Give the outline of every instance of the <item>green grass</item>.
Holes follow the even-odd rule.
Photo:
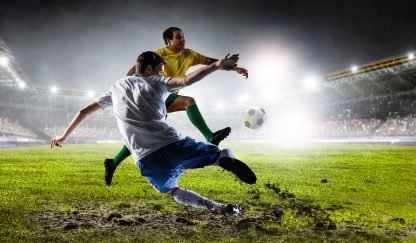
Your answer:
[[[378,145],[328,145],[228,142],[223,145],[233,148],[240,159],[247,162],[257,174],[258,182],[253,186],[242,184],[228,173],[216,167],[187,171],[178,184],[216,201],[238,203],[244,205],[245,213],[241,218],[230,218],[207,211],[185,207],[176,203],[170,198],[155,191],[142,176],[130,157],[116,170],[112,187],[105,186],[103,178],[103,159],[114,155],[122,145],[66,145],[62,148],[52,150],[47,146],[0,149],[0,242],[33,241],[103,241],[107,242],[150,241],[221,241],[225,242],[236,241],[250,242],[257,241],[361,241],[380,242],[403,241],[416,242],[416,147],[401,147]],[[110,220],[110,214],[119,215]]]

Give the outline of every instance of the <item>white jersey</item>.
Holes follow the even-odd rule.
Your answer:
[[[110,89],[95,99],[99,106],[104,109],[108,107],[112,106],[117,120],[118,127],[123,137],[125,143],[132,155],[137,165],[138,160],[155,151],[169,144],[185,138],[176,130],[165,122],[166,113],[166,109],[164,101],[169,93],[167,86],[167,81],[171,78],[158,75],[148,77],[129,76],[114,83]]]

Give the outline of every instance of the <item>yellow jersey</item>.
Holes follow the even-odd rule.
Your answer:
[[[187,70],[192,66],[206,63],[209,59],[209,58],[194,51],[190,49],[185,49],[181,51],[176,53],[172,51],[165,47],[166,48],[161,48],[155,51],[155,53],[162,57],[166,63],[164,66],[164,76],[168,77],[171,76],[182,76],[186,75]]]

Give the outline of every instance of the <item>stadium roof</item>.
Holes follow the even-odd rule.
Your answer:
[[[413,54],[408,54],[394,57],[378,61],[368,64],[356,67],[356,70],[345,70],[337,72],[327,75],[323,77],[323,81],[327,83],[332,83],[336,84],[341,83],[358,81],[362,80],[379,78],[395,80],[395,79],[402,80],[415,80],[416,76],[416,60]]]

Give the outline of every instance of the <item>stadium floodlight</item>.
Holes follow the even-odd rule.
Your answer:
[[[278,138],[289,141],[300,141],[308,139],[320,128],[315,126],[316,114],[307,110],[300,106],[295,105],[280,109],[279,109],[278,113],[269,113],[270,117],[269,121],[273,121],[273,126],[269,126],[270,131],[267,133],[275,134]]]
[[[87,97],[91,98],[92,97],[93,97],[95,93],[92,91],[87,91]]]
[[[307,76],[304,80],[303,82],[304,86],[306,89],[307,90],[312,90],[310,91],[316,90],[318,89],[319,81],[318,83],[318,78],[314,76]]]
[[[55,86],[54,86],[50,88],[50,92],[54,94],[58,92],[58,88]]]
[[[355,73],[358,71],[358,67],[356,66],[352,66],[351,69],[352,72]]]
[[[18,81],[18,87],[21,89],[25,89],[26,85],[26,83],[22,81]]]
[[[1,57],[0,58],[0,65],[4,66],[4,67],[8,65],[9,61],[9,59],[7,57],[3,56]]]
[[[408,59],[411,60],[413,60],[415,57],[414,53],[409,53],[408,55]]]

